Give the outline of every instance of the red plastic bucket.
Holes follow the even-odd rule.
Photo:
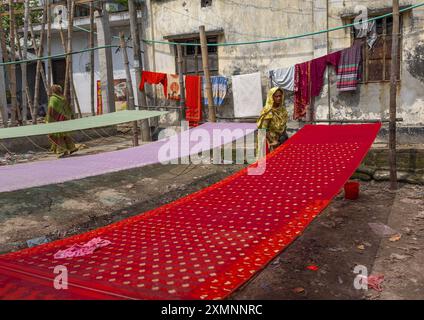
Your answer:
[[[360,186],[359,182],[352,181],[348,181],[344,186],[345,195],[345,199],[352,200],[356,200],[359,196],[359,186]]]

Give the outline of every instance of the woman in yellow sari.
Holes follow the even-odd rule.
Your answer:
[[[62,93],[62,88],[58,85],[52,85],[51,88],[52,95],[49,99],[48,106],[48,111],[46,117],[46,123],[50,123],[69,120],[72,118],[72,111],[70,107]],[[59,158],[66,157],[64,156],[70,155],[77,151],[80,148],[75,145],[69,133],[55,133],[53,134],[49,134],[48,137],[51,142],[51,151],[57,154]]]
[[[284,94],[283,90],[277,87],[273,87],[268,93],[266,104],[261,112],[261,114],[257,122],[258,129],[266,129],[266,137],[267,147],[268,151],[272,151],[288,139],[288,134],[287,136],[286,130],[288,118],[288,114],[286,109],[284,105]]]

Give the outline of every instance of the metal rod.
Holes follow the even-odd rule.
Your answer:
[[[304,123],[375,123],[379,122],[384,123],[388,123],[391,121],[388,119],[382,119],[384,120],[379,119],[353,120],[345,120],[347,119],[342,120],[338,120],[332,119],[334,120],[322,120],[308,121],[304,121]],[[402,122],[403,120],[403,118],[396,118],[397,123],[398,122]]]

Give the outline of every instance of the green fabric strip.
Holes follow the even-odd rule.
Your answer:
[[[151,118],[163,115],[169,113],[164,111],[128,110],[115,112],[97,116],[93,116],[72,120],[35,125],[30,125],[17,127],[5,128],[0,129],[0,139],[16,138],[32,136],[66,132],[96,128],[120,124],[128,122]]]

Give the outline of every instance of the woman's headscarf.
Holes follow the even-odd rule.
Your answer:
[[[281,88],[277,87],[274,87],[268,91],[266,103],[264,107],[261,112],[260,116],[257,122],[258,127],[260,127],[261,126],[263,121],[267,119],[271,119],[273,116],[276,110],[281,110],[281,107],[284,106],[284,92]],[[274,103],[274,99],[273,96],[277,91],[281,91],[283,95],[281,105],[276,108],[273,107]],[[276,113],[278,117],[278,112],[276,112]]]

